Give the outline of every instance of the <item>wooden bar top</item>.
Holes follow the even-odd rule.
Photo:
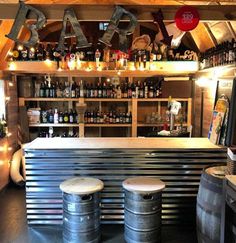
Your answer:
[[[24,145],[24,150],[33,149],[163,149],[167,150],[176,149],[191,149],[211,150],[224,149],[225,147],[212,144],[207,138],[112,138],[65,138],[37,138],[30,143]]]

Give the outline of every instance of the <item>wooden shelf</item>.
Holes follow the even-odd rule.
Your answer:
[[[148,123],[150,124],[144,123],[139,123],[138,122],[137,127],[159,127],[163,126],[163,123],[158,123],[160,124],[156,123]],[[180,124],[179,123],[175,123],[174,126],[180,126]],[[187,123],[183,123],[183,126],[188,126],[188,124]]]
[[[132,124],[111,124],[107,123],[109,124],[86,124],[83,126],[88,127],[132,127]]]
[[[13,73],[24,74],[49,74],[59,76],[89,77],[112,77],[116,76],[127,77],[148,77],[158,75],[169,75],[176,76],[194,74],[199,70],[199,63],[196,61],[165,61],[153,62],[151,67],[149,69],[149,63],[147,63],[148,70],[134,70],[134,62],[129,62],[128,65],[129,70],[94,70],[95,62],[83,63],[84,70],[65,70],[59,71],[56,66],[56,62],[37,61],[31,62],[30,61],[24,62],[18,61],[16,62],[9,63],[8,67],[5,71],[9,71]],[[100,65],[105,68],[105,63],[101,62]],[[88,69],[89,66],[92,69]]]
[[[75,124],[63,123],[57,123],[59,124],[51,123],[41,123],[37,124],[29,124],[29,127],[79,127],[79,124]]]
[[[120,98],[122,99],[114,98],[84,98],[84,101],[87,102],[131,102],[132,100],[132,98]]]
[[[70,101],[79,101],[79,98],[46,98],[36,97],[32,97],[28,98],[20,97],[19,99],[26,101],[44,101],[57,102],[61,101],[59,102]]]
[[[162,101],[166,102],[164,101],[168,102],[169,98],[138,98],[137,101],[140,102],[164,102]],[[172,97],[172,99],[174,99],[178,101],[186,101],[184,102],[190,101],[188,100],[192,98],[176,98]]]

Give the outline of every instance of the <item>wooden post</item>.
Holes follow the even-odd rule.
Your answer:
[[[137,137],[137,98],[132,98],[132,137]]]

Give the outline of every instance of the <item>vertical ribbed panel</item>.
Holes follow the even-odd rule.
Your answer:
[[[224,150],[171,150],[119,150],[115,149],[103,150],[72,150],[26,150],[26,173],[27,177],[26,188],[27,217],[29,224],[62,224],[62,195],[58,185],[63,181],[74,176],[91,176],[102,180],[105,185],[102,195],[102,223],[123,223],[123,198],[122,181],[129,177],[136,176],[148,176],[160,178],[166,183],[166,188],[163,192],[163,201],[162,220],[163,224],[195,224],[195,210],[196,198],[202,169],[206,166],[215,163],[219,163],[226,162],[226,151]]]

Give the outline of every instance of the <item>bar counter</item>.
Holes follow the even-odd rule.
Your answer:
[[[102,195],[102,223],[123,223],[123,198],[122,181],[129,177],[138,176],[150,176],[159,178],[166,183],[166,188],[163,192],[162,213],[162,220],[163,224],[181,224],[194,225],[195,221],[195,210],[196,198],[202,169],[208,165],[215,163],[226,163],[226,148],[214,145],[209,142],[207,138],[39,138],[24,146],[26,162],[26,194],[27,218],[29,224],[62,224],[62,195],[58,185],[63,181],[74,176],[91,176],[102,180],[105,185]]]

